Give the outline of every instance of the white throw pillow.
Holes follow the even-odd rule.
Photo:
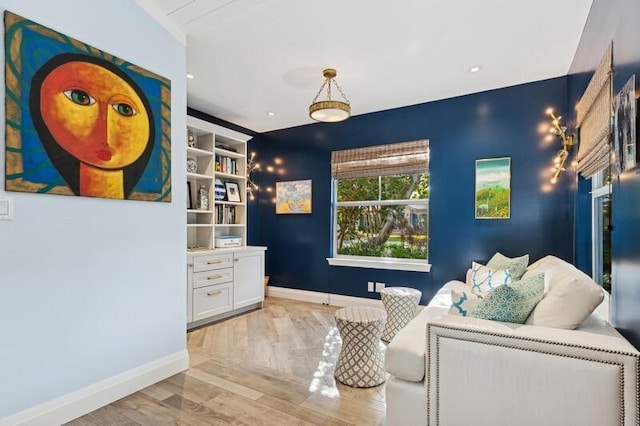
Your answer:
[[[500,286],[511,283],[512,279],[509,269],[503,269],[495,270],[475,262],[472,262],[472,267],[467,275],[467,283],[473,292],[486,292],[491,291]]]
[[[468,291],[451,290],[451,294],[452,304],[448,312],[451,315],[466,316],[470,317],[477,307],[488,293],[475,293]]]
[[[585,274],[567,262],[553,256],[546,256],[528,267],[523,279],[541,272],[545,272],[545,293],[542,300],[535,307],[528,318],[525,324],[566,329],[575,329],[585,320],[602,301],[604,297],[604,293],[601,287]]]

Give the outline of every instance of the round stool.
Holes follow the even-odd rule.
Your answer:
[[[381,298],[387,314],[387,321],[382,336],[382,340],[388,343],[392,340],[396,333],[409,323],[413,318],[422,293],[418,290],[412,288],[402,287],[388,287],[381,290]]]
[[[338,329],[342,339],[342,347],[336,363],[335,378],[340,382],[346,385],[361,388],[378,386],[386,381],[386,373],[384,369],[384,357],[380,349],[379,342],[386,316],[383,310],[368,307],[354,306],[340,309],[334,313]]]

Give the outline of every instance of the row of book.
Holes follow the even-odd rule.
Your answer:
[[[237,165],[237,160],[235,159],[219,155],[215,155],[215,171],[230,174],[238,174],[239,171]]]
[[[215,205],[215,224],[237,224],[236,217],[236,206],[224,205]]]

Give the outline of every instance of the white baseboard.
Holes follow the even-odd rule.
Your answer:
[[[347,306],[368,306],[383,309],[383,305],[380,299],[374,299],[342,295],[337,294],[287,288],[268,285],[267,288],[267,296],[278,297],[314,303],[325,304],[342,307]],[[425,306],[418,306],[417,312],[420,312]]]
[[[186,349],[135,368],[47,402],[28,409],[0,420],[0,426],[14,426],[18,425],[41,426],[48,426],[56,424],[63,424],[160,381],[188,369],[189,365],[189,355]]]

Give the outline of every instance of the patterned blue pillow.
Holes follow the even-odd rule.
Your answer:
[[[529,261],[529,254],[514,258],[508,258],[497,251],[487,264],[487,267],[494,269],[509,269],[513,280],[520,280],[527,268]]]
[[[527,278],[520,281],[513,282],[509,285],[500,286],[486,295],[476,309],[472,312],[471,316],[476,318],[515,323],[524,323],[531,312],[542,298],[544,293],[544,272]]]
[[[470,316],[481,302],[486,295],[486,293],[475,293],[455,290],[451,290],[452,304],[448,313],[452,315],[465,316]]]
[[[472,261],[472,264],[470,278],[470,282],[466,284],[470,285],[473,292],[486,292],[491,291],[500,286],[511,283],[512,281],[511,273],[509,269],[503,269],[497,270],[480,264]]]

